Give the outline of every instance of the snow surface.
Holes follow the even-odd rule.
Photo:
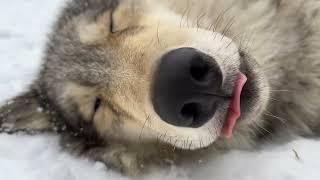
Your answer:
[[[217,158],[211,158],[209,165],[203,168],[196,170],[189,168],[178,168],[172,167],[170,171],[160,170],[145,177],[145,179],[152,180],[158,180],[171,179],[175,180],[194,179],[223,180],[315,180],[320,179],[320,141],[303,139],[284,145],[266,147],[263,151],[255,152],[233,151]],[[52,0],[48,1],[36,0],[0,0],[0,102],[13,96],[22,91],[31,81],[34,77],[39,67],[44,42],[46,38],[46,34],[54,17],[64,0]],[[129,179],[109,170],[100,163],[91,162],[88,160],[74,157],[62,151],[58,144],[58,137],[47,135],[33,137],[18,135],[11,136],[7,135],[0,135],[0,180],[87,180],[91,179],[98,180],[106,180]]]

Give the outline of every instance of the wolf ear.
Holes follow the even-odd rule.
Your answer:
[[[0,133],[3,132],[9,133],[9,134],[22,131],[28,133],[33,133],[46,131],[52,129],[50,122],[50,114],[45,111],[42,107],[40,101],[41,103],[40,97],[35,90],[29,90],[29,91],[18,96],[4,103],[0,108]]]

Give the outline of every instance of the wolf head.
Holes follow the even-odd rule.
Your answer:
[[[211,145],[218,139],[228,136],[242,128],[249,127],[251,123],[259,121],[260,116],[267,104],[269,92],[267,81],[260,71],[259,66],[249,53],[242,49],[231,36],[227,37],[228,32],[220,32],[213,30],[212,20],[200,14],[194,15],[188,12],[192,5],[185,6],[179,10],[174,10],[165,2],[148,0],[144,1],[83,0],[75,2],[70,2],[54,27],[54,31],[49,38],[43,64],[39,78],[35,84],[40,95],[60,114],[60,118],[73,128],[79,128],[81,124],[90,124],[102,138],[113,140],[136,142],[140,141],[147,142],[159,141],[183,149],[197,149]],[[241,110],[241,115],[239,119],[233,116]]]

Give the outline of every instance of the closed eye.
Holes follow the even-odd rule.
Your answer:
[[[102,102],[100,98],[96,98],[94,106],[94,114],[97,112],[100,107]]]
[[[114,9],[111,13],[110,18],[110,24],[109,27],[110,25],[109,29],[110,27],[110,32],[113,33],[115,33],[114,28]]]

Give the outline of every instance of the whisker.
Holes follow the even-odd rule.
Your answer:
[[[200,24],[202,19],[206,14],[207,13],[204,13],[200,14],[200,16],[198,16],[196,24],[197,26],[197,32],[200,27]]]
[[[255,35],[253,31],[253,29],[250,33],[249,31],[248,37],[249,35],[245,48],[245,50],[248,51],[250,47],[250,43],[251,45],[253,41],[254,42],[256,36]]]
[[[241,40],[243,37],[245,33],[246,32],[241,32],[239,33],[238,33],[231,37],[232,41],[225,47],[227,48],[234,42],[238,43],[237,42],[240,44],[239,50],[240,48],[241,50],[241,41],[243,40]]]
[[[277,102],[281,102],[280,101],[279,99],[274,99],[276,98],[269,97],[269,99]]]
[[[253,35],[251,34],[253,33],[246,32],[244,33],[243,34],[240,40],[240,49],[245,50],[243,51],[248,51],[248,48],[251,41]]]
[[[271,132],[265,128],[263,128],[259,125],[257,124],[259,123],[254,123],[253,126],[254,129],[258,131],[258,133],[261,133],[259,134],[263,136],[259,138],[261,138],[265,141],[268,142],[272,142],[272,132]]]
[[[189,0],[187,2],[187,6],[183,13],[181,17],[180,25],[180,29],[182,27],[182,23],[184,19],[184,18],[189,10]]]
[[[270,90],[270,92],[294,92],[291,90]]]
[[[159,45],[162,46],[161,43],[160,39],[159,30],[160,22],[158,22],[157,27],[157,40]]]
[[[216,23],[216,27],[219,27],[221,20],[222,22],[223,17],[232,7],[231,5],[230,7],[221,12],[217,17],[215,21]]]
[[[224,48],[229,48],[230,46],[233,42],[234,41],[230,41],[230,43]]]
[[[189,18],[192,8],[189,8],[188,12],[187,13],[187,19],[186,24],[187,22],[187,28],[189,28]]]
[[[287,120],[278,116],[271,114],[273,113],[267,112],[269,113],[264,113],[264,115],[275,118],[279,120],[284,124],[288,121]]]
[[[234,22],[235,17],[236,16],[232,17],[230,21],[227,23],[223,31],[222,32],[222,36],[221,40],[223,40],[223,39],[227,34],[232,26],[235,22],[235,20]]]
[[[255,131],[256,130],[259,134],[264,135],[265,133],[265,131],[262,131],[260,127],[258,126],[256,122],[254,122],[252,126],[252,129],[253,127]]]
[[[273,134],[271,132],[262,126],[257,123],[255,123],[256,126],[264,131],[269,134]]]
[[[239,50],[237,50],[229,56],[224,59],[223,62],[224,63],[228,61],[228,60],[232,60],[232,58],[230,58],[239,53]]]
[[[215,25],[214,26],[214,21],[213,21],[209,24],[211,25],[207,28],[209,31],[213,31],[213,34],[216,30]]]
[[[146,125],[146,124],[150,118],[150,115],[147,115],[146,119],[141,129],[139,137],[139,141],[141,141],[141,136],[142,138],[143,131]]]

